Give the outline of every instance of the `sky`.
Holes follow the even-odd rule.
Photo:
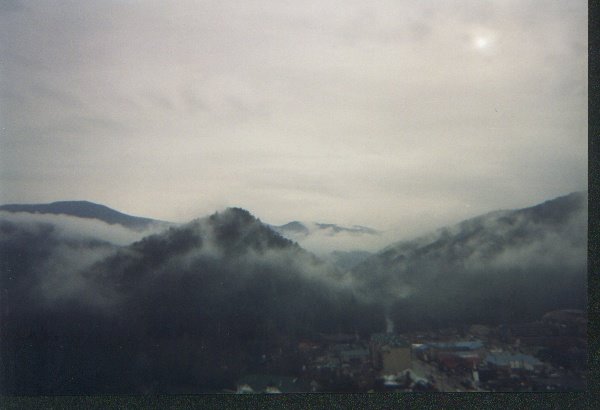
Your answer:
[[[345,1],[197,1],[107,0],[90,2],[5,0],[0,5],[0,203],[43,203],[61,200],[90,200],[132,215],[182,222],[231,206],[243,207],[267,223],[278,224],[299,220],[397,229],[408,236],[494,210],[526,207],[587,187],[587,2],[567,0]]]

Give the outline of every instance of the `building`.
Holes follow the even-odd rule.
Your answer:
[[[409,343],[405,340],[392,333],[378,333],[371,336],[370,349],[373,366],[384,374],[396,374],[412,367],[411,356],[411,348]]]
[[[416,351],[418,357],[426,361],[435,360],[443,364],[448,368],[462,367],[473,368],[473,363],[478,362],[479,357],[483,351],[484,343],[478,340],[471,341],[435,342],[419,345]]]
[[[542,322],[558,327],[561,335],[571,335],[584,338],[587,338],[587,319],[586,314],[584,311],[572,309],[566,309],[564,310],[559,310],[546,313],[542,318]]]
[[[476,325],[478,324],[470,326],[468,332],[472,335],[483,338],[488,338],[491,334],[492,333],[491,329],[487,326],[481,325]]]
[[[557,335],[557,329],[547,323],[541,322],[531,322],[529,323],[524,323],[505,325],[501,325],[499,328],[499,333],[502,341],[509,343],[521,345],[545,345],[549,339]]]
[[[436,359],[440,366],[443,368],[451,370],[470,371],[475,370],[481,361],[480,353],[472,352],[460,351],[462,352],[438,352]]]
[[[236,384],[236,393],[283,393],[308,392],[312,391],[311,386],[304,381],[298,378],[278,375],[258,374],[253,374],[242,377]]]
[[[542,322],[554,323],[559,324],[567,324],[580,322],[581,323],[587,323],[586,313],[584,311],[573,309],[565,309],[563,310],[558,310],[549,312],[545,314],[542,318]]]
[[[516,371],[541,372],[545,366],[541,361],[534,357],[529,355],[518,353],[520,354],[513,354],[506,352],[498,352],[496,353],[490,353],[485,357],[484,362],[488,367],[496,370],[500,370],[509,373]]]
[[[346,363],[355,366],[359,366],[364,365],[369,362],[370,354],[369,350],[360,348],[355,348],[353,349],[349,349],[340,351],[340,358],[342,363]]]
[[[320,344],[314,341],[310,340],[300,340],[297,347],[300,352],[304,353],[314,351],[320,349]]]
[[[431,348],[438,351],[453,351],[457,352],[464,351],[476,351],[483,348],[484,344],[479,340],[474,340],[470,341],[458,341],[448,342],[430,343],[426,344]]]
[[[320,334],[320,338],[323,343],[332,345],[333,344],[345,344],[354,343],[358,341],[360,337],[356,334],[344,334],[339,333],[335,334]]]
[[[543,318],[542,321],[519,324],[505,325],[498,327],[503,341],[514,344],[518,346],[541,347],[567,349],[571,347],[579,347],[583,348],[586,346],[587,332],[587,323],[585,318],[577,314],[577,310],[564,310],[547,313]]]

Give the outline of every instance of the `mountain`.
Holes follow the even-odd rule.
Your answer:
[[[334,233],[346,232],[350,233],[375,235],[378,234],[378,231],[374,229],[358,225],[355,225],[351,227],[342,227],[335,224],[316,223],[317,228],[321,230],[330,230]]]
[[[271,226],[272,229],[284,236],[291,235],[308,235],[310,232],[308,228],[302,223],[298,221],[293,221],[286,224],[279,226]]]
[[[3,393],[18,394],[145,393],[158,392],[169,393],[202,387],[214,391],[230,387],[242,374],[264,370],[273,354],[284,351],[284,360],[293,360],[293,347],[296,339],[320,332],[336,332],[368,334],[384,327],[382,310],[377,305],[361,302],[341,280],[341,274],[292,242],[273,231],[245,210],[232,208],[144,238],[128,246],[115,247],[99,243],[76,242],[51,225],[34,223],[28,225],[4,224],[0,239],[0,282],[4,295],[1,321],[3,373],[0,382]],[[85,263],[64,250],[71,246],[85,257]]]
[[[346,253],[370,251],[381,249],[381,246],[388,243],[380,231],[367,227],[356,225],[349,227],[340,226],[335,224],[293,221],[280,226],[269,225],[272,229],[287,238],[296,242],[306,249],[316,254],[320,257],[327,259],[335,263],[342,269],[346,269],[348,266],[353,265],[351,256],[347,258],[340,258],[341,255],[335,255],[331,252],[341,252]]]
[[[306,236],[318,231],[331,236],[341,233],[348,233],[360,235],[364,234],[369,235],[376,235],[379,233],[377,230],[363,226],[355,225],[351,227],[345,227],[334,224],[322,223],[305,223],[297,221],[293,221],[280,226],[271,226],[271,228],[285,237],[289,236],[295,238],[299,236]]]
[[[140,230],[146,229],[152,225],[161,224],[167,225],[168,223],[147,218],[132,216],[119,212],[106,206],[86,201],[62,201],[46,204],[14,204],[0,205],[0,211],[5,211],[15,213],[19,212],[37,214],[43,214],[66,215],[81,218],[96,219],[111,224],[118,224],[131,229]]]
[[[587,292],[587,193],[574,193],[530,208],[492,212],[415,239],[392,244],[377,253],[337,252],[338,262],[348,264],[340,270],[286,238],[242,208],[231,208],[139,239],[117,241],[112,238],[132,230],[80,217],[42,217],[30,213],[0,213],[0,394],[38,395],[43,394],[95,394],[196,392],[201,388],[212,392],[228,388],[243,374],[266,373],[275,374],[300,367],[294,352],[299,339],[321,333],[347,333],[365,336],[384,330],[388,318],[399,332],[475,324],[519,323],[537,319],[547,312],[562,309],[585,309]],[[319,238],[355,237],[351,233],[301,224],[310,230],[335,233]]]
[[[364,261],[369,257],[372,256],[372,253],[365,251],[333,251],[325,258],[330,261],[339,269],[343,271],[349,270],[353,268]]]
[[[466,323],[509,323],[532,320],[553,309],[574,308],[585,309],[587,292],[587,193],[581,192],[561,197],[530,208],[508,211],[497,211],[465,221],[455,226],[444,228],[423,237],[394,244],[356,266],[349,274],[364,294],[382,301],[395,321],[398,330]]]

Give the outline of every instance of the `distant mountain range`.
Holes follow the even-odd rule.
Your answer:
[[[293,221],[279,226],[269,225],[271,229],[285,237],[296,242],[308,250],[317,254],[322,257],[331,261],[341,268],[346,269],[353,266],[365,256],[365,251],[372,251],[380,248],[381,244],[385,244],[385,238],[380,231],[367,227],[356,225],[349,227],[341,226],[336,224]]]
[[[60,201],[46,204],[12,204],[0,205],[0,211],[5,211],[15,213],[50,214],[71,216],[81,218],[100,220],[109,224],[117,224],[131,229],[142,230],[154,225],[172,226],[176,224],[143,217],[128,215],[103,205],[87,201]],[[343,233],[347,233],[355,235],[376,235],[380,232],[374,229],[358,225],[350,227],[345,227],[334,224],[322,223],[311,223],[294,221],[280,226],[268,225],[271,229],[289,239],[297,241],[317,232],[330,236]]]
[[[364,261],[368,258],[374,254],[366,251],[360,251],[334,251],[327,255],[326,259],[332,262],[337,267],[343,271],[350,270]]]
[[[334,224],[294,221],[280,226],[268,225],[271,229],[288,239],[295,241],[313,251],[327,250],[319,254],[343,269],[350,268],[364,258],[365,253],[361,248],[364,244],[363,240],[379,236],[380,232],[374,229],[357,225],[350,227],[345,227]],[[119,225],[140,232],[151,228],[155,231],[159,229],[165,229],[179,224],[144,217],[128,215],[103,205],[85,201],[62,201],[45,204],[14,204],[0,205],[0,211],[15,213],[23,213],[53,215],[63,215],[86,219],[97,220],[113,225]],[[323,248],[323,242],[327,242],[327,246]],[[348,238],[353,238],[349,245]],[[331,252],[339,252],[332,255]]]
[[[545,312],[563,308],[585,309],[587,293],[587,193],[574,193],[526,209],[492,212],[412,240],[395,243],[374,254],[363,252],[333,252],[325,262],[282,235],[281,230],[302,235],[325,231],[324,238],[340,235],[377,235],[360,229],[296,222],[275,228],[264,224],[244,209],[232,208],[184,224],[174,225],[123,246],[98,238],[98,231],[80,232],[91,224],[80,220],[95,219],[110,223],[100,228],[126,232],[115,224],[139,229],[157,221],[129,216],[100,205],[77,201],[35,206],[3,206],[0,213],[0,333],[2,337],[0,383],[1,394],[67,394],[170,393],[186,386],[200,386],[213,391],[229,386],[243,373],[261,370],[269,353],[291,351],[292,341],[318,333],[354,333],[365,335],[385,330],[387,318],[393,321],[397,332],[473,324],[517,323],[538,318]],[[40,212],[70,217],[23,217]]]
[[[312,223],[293,221],[280,226],[275,226],[271,225],[271,228],[285,237],[291,237],[306,236],[317,231],[322,232],[331,236],[341,233],[348,233],[360,235],[366,234],[367,235],[376,235],[380,232],[372,228],[356,225],[349,227],[345,227],[334,224],[320,223]]]
[[[81,218],[96,219],[111,224],[118,224],[131,229],[140,230],[146,229],[152,225],[161,224],[168,226],[167,222],[155,220],[147,218],[128,215],[117,211],[106,206],[86,201],[61,201],[45,204],[14,204],[0,205],[0,211],[5,211],[15,213],[22,212],[26,213],[41,214],[67,215]]]

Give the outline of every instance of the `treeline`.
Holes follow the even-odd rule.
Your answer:
[[[76,274],[86,281],[80,292],[58,299],[38,299],[38,286],[50,273],[36,271],[30,252],[15,253],[2,264],[2,282],[4,286],[14,274],[19,277],[20,285],[9,288],[10,298],[2,319],[2,393],[21,394],[170,393],[182,388],[217,390],[229,387],[244,372],[251,371],[256,357],[270,353],[291,340],[322,333],[343,332],[367,335],[384,327],[381,307],[360,302],[348,288],[340,287],[329,275],[329,268],[291,242],[278,236],[245,211],[233,209],[148,238],[116,251],[113,255]],[[26,242],[29,249],[53,248],[51,238],[29,235]],[[26,244],[16,245],[15,235],[28,235],[14,231],[2,244],[3,256]],[[37,240],[45,241],[45,245],[38,248]],[[93,294],[95,298],[92,302],[86,298]]]

